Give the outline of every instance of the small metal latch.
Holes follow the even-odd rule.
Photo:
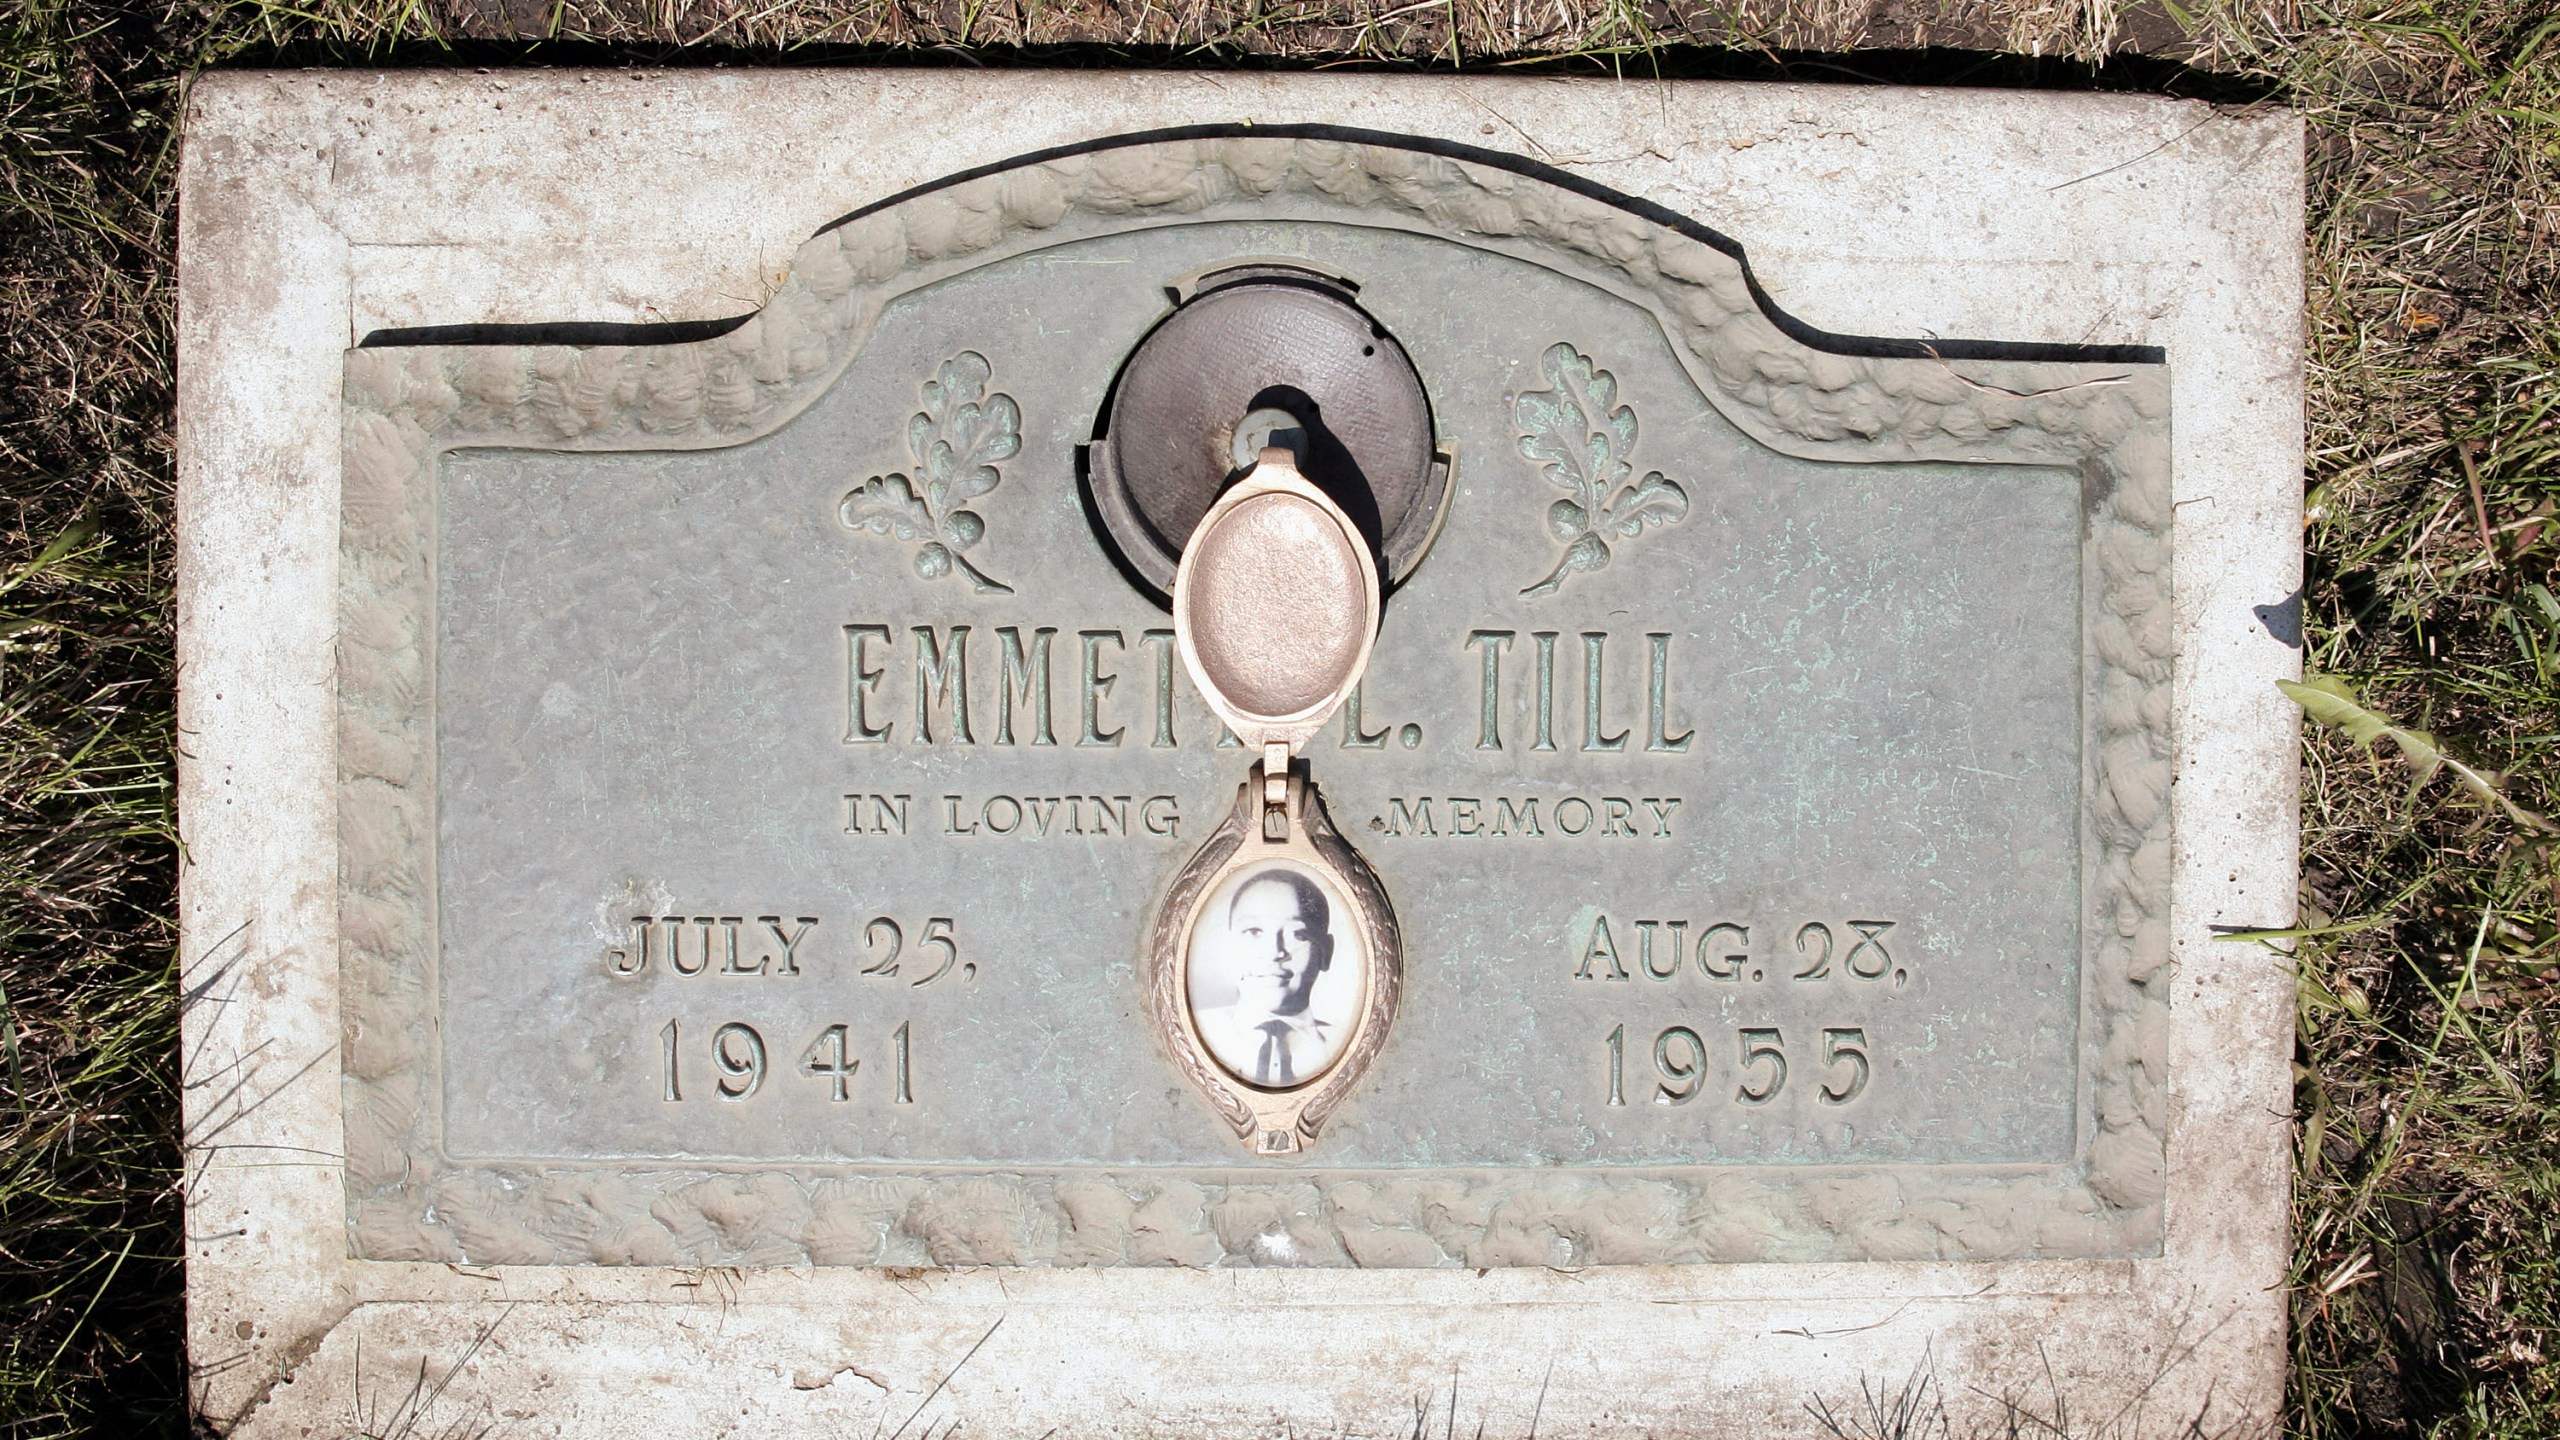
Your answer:
[[[1286,841],[1289,833],[1287,810],[1287,785],[1290,766],[1290,747],[1285,741],[1266,741],[1262,764],[1263,786],[1263,809],[1262,834],[1267,841]]]

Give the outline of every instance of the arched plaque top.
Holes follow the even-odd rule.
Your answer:
[[[1540,161],[1484,147],[1426,137],[1327,124],[1224,124],[1166,128],[1106,137],[1030,153],[930,181],[858,209],[820,228],[819,236],[913,199],[1018,168],[1078,156],[1170,142],[1248,137],[1328,141],[1442,156],[1494,171],[1506,172],[1577,195],[1702,242],[1730,258],[1741,270],[1756,304],[1781,331],[1816,351],[1883,358],[1972,359],[2157,364],[2166,357],[2158,346],[2101,346],[1988,340],[1892,338],[1826,332],[1783,311],[1752,276],[1746,251],[1739,241],[1676,211]]]
[[[862,208],[823,229],[798,250],[788,279],[753,316],[681,327],[466,327],[374,333],[349,368],[353,383],[406,370],[403,347],[436,345],[457,394],[455,443],[726,445],[767,431],[807,405],[852,356],[889,300],[953,274],[1046,246],[1137,229],[1248,218],[1327,221],[1406,230],[1513,255],[1581,278],[1652,310],[1702,394],[1748,435],[1786,454],[1846,461],[1948,460],[2077,465],[2150,440],[2165,464],[2166,376],[2158,350],[1849,337],[1824,333],[1780,312],[1752,278],[1739,243],[1689,218],[1524,158],[1441,141],[1326,126],[1211,126],[1110,137],[960,173]],[[539,420],[528,436],[509,418]],[[545,383],[574,370],[577,384]]]

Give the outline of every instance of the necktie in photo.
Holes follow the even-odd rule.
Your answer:
[[[1272,1020],[1258,1027],[1266,1036],[1258,1055],[1256,1080],[1258,1084],[1287,1086],[1295,1083],[1290,1050],[1290,1028],[1284,1021]],[[1278,1076],[1274,1080],[1275,1065]]]

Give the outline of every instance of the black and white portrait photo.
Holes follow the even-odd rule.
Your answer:
[[[1341,1056],[1364,999],[1367,957],[1352,923],[1352,913],[1321,876],[1292,864],[1275,863],[1243,870],[1222,884],[1199,914],[1190,939],[1187,961],[1188,1002],[1201,1039],[1215,1060],[1238,1080],[1267,1089],[1288,1089],[1316,1079]]]

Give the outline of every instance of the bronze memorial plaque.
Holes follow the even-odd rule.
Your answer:
[[[1110,138],[960,176],[855,213],[812,238],[766,304],[733,326],[375,333],[346,357],[339,743],[347,1212],[359,1256],[486,1263],[1466,1266],[2154,1255],[2161,1245],[2169,823],[2169,358],[2158,351],[1830,336],[1768,304],[1725,235],[1524,159],[1392,135],[1267,124]]]

